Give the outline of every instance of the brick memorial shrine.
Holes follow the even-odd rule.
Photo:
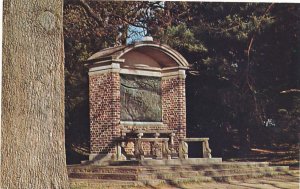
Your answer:
[[[124,161],[137,160],[144,161],[152,159],[159,160],[163,159],[168,160],[188,159],[188,142],[200,142],[199,148],[203,155],[201,159],[210,159],[216,161],[221,161],[220,157],[211,159],[211,150],[208,143],[208,138],[186,138],[186,107],[185,84],[186,71],[188,68],[188,63],[183,56],[169,46],[151,41],[144,41],[135,43],[131,45],[108,48],[96,53],[89,58],[86,64],[89,70],[89,95],[90,117],[90,153],[89,160],[97,164],[106,164],[113,161]]]

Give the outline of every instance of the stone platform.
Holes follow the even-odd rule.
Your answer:
[[[104,188],[117,188],[121,186],[127,187],[142,186],[156,186],[160,184],[168,184],[173,183],[177,184],[191,182],[200,182],[219,181],[224,182],[232,180],[242,180],[244,179],[288,174],[289,167],[285,166],[269,166],[269,163],[265,162],[219,162],[211,163],[185,164],[177,165],[167,164],[161,165],[166,162],[157,163],[156,166],[148,162],[149,165],[128,165],[108,166],[86,165],[72,165],[68,166],[68,172],[70,181],[72,187],[85,186],[89,186],[86,184],[96,183],[97,187]]]
[[[127,165],[140,166],[172,166],[191,165],[196,165],[208,163],[210,164],[213,163],[220,163],[222,162],[222,158],[191,158],[187,159],[148,159],[132,161],[133,160],[123,161],[114,161],[110,163],[110,165],[119,166]]]

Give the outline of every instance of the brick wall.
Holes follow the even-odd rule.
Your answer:
[[[120,78],[119,73],[111,72],[106,73],[96,74],[89,75],[90,117],[91,154],[106,153],[115,153],[115,145],[112,141],[121,136],[121,130],[127,132],[135,128],[131,126],[120,125]],[[162,89],[162,118],[165,126],[164,128],[156,126],[146,127],[138,127],[148,130],[170,129],[176,133],[174,140],[176,147],[178,147],[178,139],[186,137],[186,112],[185,89],[185,79],[178,77],[172,77],[168,78],[163,78],[161,83]],[[150,147],[149,145],[145,145],[145,151],[149,151]]]
[[[184,78],[176,77],[172,77],[170,78],[163,78],[162,81],[162,115],[163,123],[167,125],[169,129],[175,131],[176,135],[174,140],[175,144],[175,147],[178,147],[178,139],[185,138],[186,136],[186,107],[185,84],[185,80]]]
[[[90,148],[92,154],[97,153],[109,153],[107,152],[115,153],[115,146],[112,142],[115,138],[120,136],[120,130],[118,126],[120,118],[120,80],[119,73],[111,72],[106,73],[91,75],[89,77],[89,88],[90,120],[90,130],[91,150]]]

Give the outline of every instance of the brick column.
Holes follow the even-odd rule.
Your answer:
[[[175,131],[176,135],[174,139],[175,147],[178,148],[178,139],[185,138],[186,136],[186,106],[185,83],[185,77],[184,70],[183,72],[179,72],[180,74],[173,76],[162,77],[162,111],[163,123],[167,125],[169,129]]]
[[[118,69],[113,69],[100,72],[89,72],[89,94],[90,116],[90,148],[91,154],[102,154],[115,153],[115,148],[114,139],[120,136],[120,131],[119,127],[120,119],[120,78],[119,74]]]

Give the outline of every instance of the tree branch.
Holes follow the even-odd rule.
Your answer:
[[[250,55],[250,51],[252,47],[255,35],[254,33],[253,36],[251,38],[250,42],[248,46],[248,49],[247,54],[249,58]],[[264,13],[262,17],[263,18],[264,18],[274,5],[276,3],[271,3],[273,4],[270,4]],[[260,27],[262,22],[260,22],[257,28],[259,28]]]
[[[258,104],[258,100],[256,96],[256,92],[254,87],[251,83],[249,79],[250,63],[250,53],[253,46],[254,39],[255,37],[255,32],[252,36],[248,46],[247,53],[247,65],[246,72],[245,77],[246,75],[246,81],[249,88],[252,93],[253,98],[255,106],[256,113],[257,111],[258,113],[260,108]],[[270,4],[262,16],[262,18],[264,18],[274,5],[276,3],[271,3],[273,4]],[[259,112],[258,115],[260,119],[261,122],[263,122],[263,118],[261,114]],[[257,28],[260,28],[262,22],[260,22]]]
[[[85,0],[79,0],[78,3],[78,4],[82,6],[88,15],[89,16],[95,20],[99,26],[103,26],[103,19],[96,14],[88,4]]]
[[[300,93],[300,89],[289,89],[287,90],[281,91],[280,94],[283,94],[294,93],[292,92],[296,93]]]

